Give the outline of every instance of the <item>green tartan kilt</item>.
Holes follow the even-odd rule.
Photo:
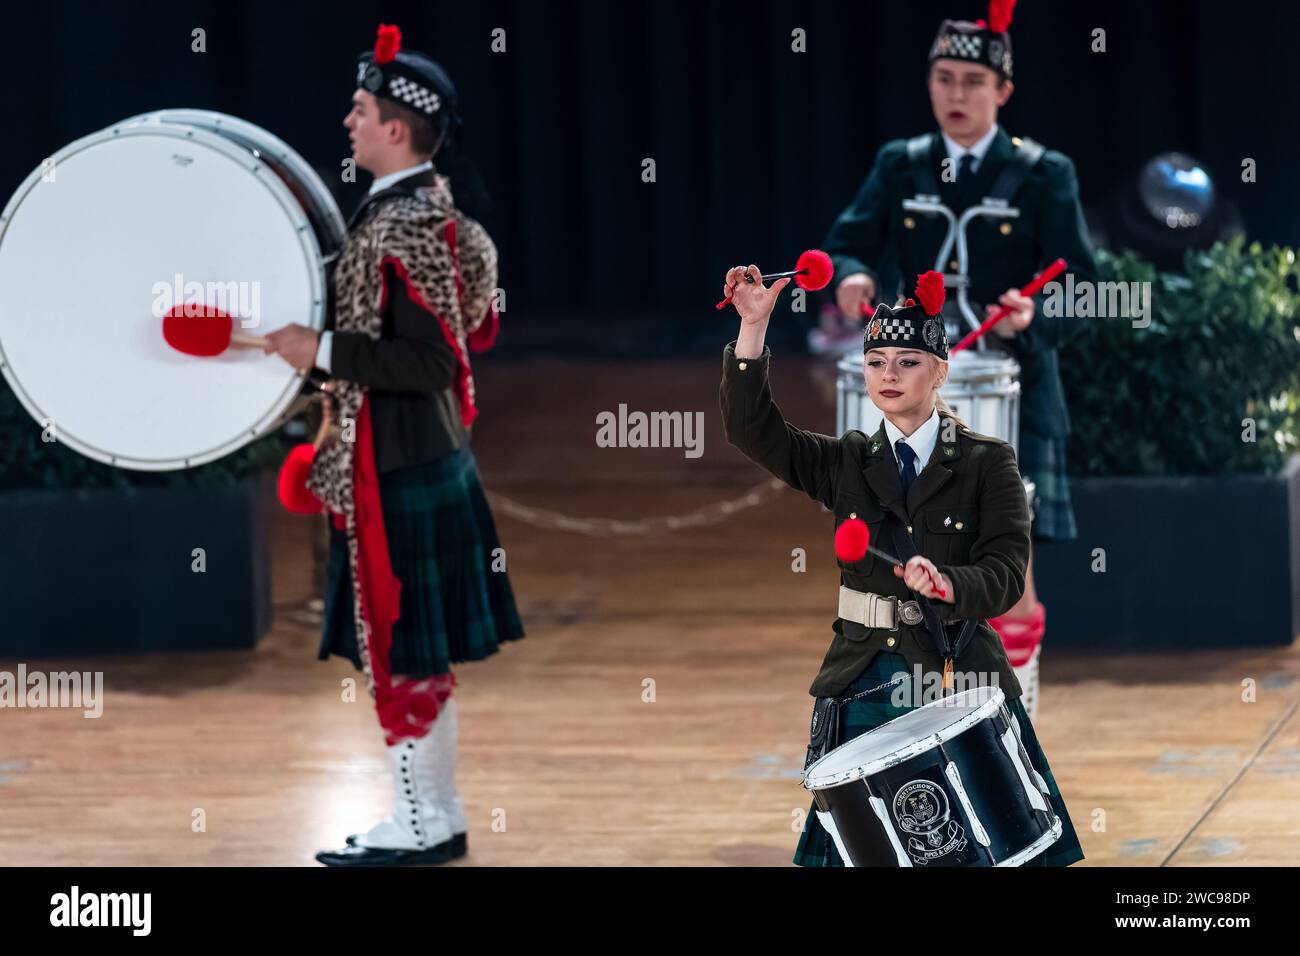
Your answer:
[[[1050,790],[1050,801],[1062,824],[1062,834],[1058,841],[1023,865],[1030,866],[1067,866],[1085,857],[1058,787],[1020,699],[1007,701],[1008,711],[1019,720],[1022,733],[1021,740],[1033,766],[1043,776]],[[891,699],[894,688],[883,688],[873,695],[846,703],[840,710],[840,745],[905,713],[914,708],[895,705]],[[815,802],[809,810],[794,857],[794,863],[804,866],[844,866],[831,838],[816,816]],[[911,673],[905,657],[891,652],[880,652],[840,697],[848,697],[890,681],[898,672]]]
[[[494,521],[479,478],[476,462],[468,447],[463,447],[442,458],[380,475],[380,497],[392,568],[402,583],[400,617],[393,628],[391,673],[419,677],[448,673],[451,664],[486,658],[497,651],[501,643],[525,637],[507,572],[492,570],[493,550],[500,547]],[[332,527],[320,660],[336,655],[346,657],[360,670],[347,553],[347,534]]]
[[[1078,534],[1071,502],[1066,459],[1067,440],[1063,438],[1054,438],[1021,429],[1019,436],[1018,461],[1022,475],[1033,481],[1035,485],[1032,532],[1033,539],[1043,541],[1063,541],[1074,540]]]

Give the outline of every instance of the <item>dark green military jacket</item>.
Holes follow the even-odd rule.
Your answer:
[[[1074,164],[1062,153],[1047,150],[1009,202],[1021,212],[1016,219],[976,218],[968,225],[970,296],[982,320],[982,305],[993,303],[1009,288],[1021,288],[1059,256],[1064,258],[1076,281],[1096,281],[1096,266],[1079,202]],[[871,274],[884,301],[892,302],[894,297],[881,288],[874,267],[886,259],[896,262],[911,294],[910,281],[933,266],[948,230],[945,218],[903,210],[902,202],[919,192],[907,153],[907,140],[886,142],[855,199],[833,225],[823,246],[833,260],[836,281],[857,271]],[[1035,297],[1035,316],[1029,327],[1004,344],[1021,365],[1021,428],[1049,437],[1065,437],[1069,431],[1069,419],[1055,350],[1082,327],[1083,318],[1046,315],[1042,293]],[[970,182],[944,183],[940,166],[947,155],[939,132],[930,133],[929,157],[943,202],[958,215],[987,196],[1015,150],[1012,138],[1000,127]],[[945,271],[956,271],[955,258]]]
[[[956,603],[931,602],[954,634],[962,619],[996,617],[1011,608],[1023,594],[1030,546],[1030,512],[1013,449],[1001,440],[971,432],[943,414],[933,454],[913,482],[904,501],[897,464],[883,423],[873,437],[854,429],[837,438],[800,429],[786,422],[773,400],[769,383],[770,347],[757,359],[737,360],[734,341],[724,348],[720,403],[727,440],[764,469],[833,511],[835,527],[854,515],[866,522],[881,550],[894,554],[893,543],[879,538],[886,512],[893,512],[909,530],[919,553],[934,562],[953,583]],[[926,675],[943,673],[944,658],[925,627],[900,624],[897,631],[868,627],[836,617],[835,636],[809,692],[818,697],[841,693],[880,650],[902,653],[912,669],[919,663]],[[1022,692],[996,632],[982,619],[972,641],[953,669],[979,675],[989,684],[994,673],[1008,700]],[[857,563],[840,562],[841,583],[856,590],[911,600],[917,597],[893,572],[893,565],[869,553]],[[826,596],[837,603],[837,592]]]

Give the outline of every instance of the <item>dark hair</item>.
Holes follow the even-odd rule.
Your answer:
[[[402,120],[409,127],[412,152],[422,156],[433,156],[438,150],[444,138],[444,131],[438,129],[430,119],[405,106],[385,97],[376,97],[379,118],[381,122],[388,122],[394,119]]]
[[[481,220],[491,214],[494,205],[475,164],[459,149],[460,121],[456,118],[444,126],[437,125],[431,119],[387,98],[375,97],[381,122],[399,119],[407,123],[411,136],[411,149],[418,155],[436,156],[438,168],[448,179],[457,208],[472,218]]]

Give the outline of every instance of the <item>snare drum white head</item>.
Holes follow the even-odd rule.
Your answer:
[[[804,786],[810,789],[822,789],[865,777],[931,749],[996,712],[1005,701],[1001,688],[990,686],[978,686],[928,703],[841,745],[810,766],[805,776]]]
[[[248,152],[203,130],[159,126],[109,129],[72,144],[53,157],[52,177],[34,172],[10,201],[0,227],[0,360],[10,385],[37,421],[51,420],[58,440],[93,458],[123,467],[154,471],[182,468],[223,457],[268,430],[301,389],[301,375],[281,358],[255,349],[232,349],[217,358],[196,358],[174,351],[162,338],[160,316],[171,306],[195,298],[248,318],[235,329],[259,336],[293,322],[319,328],[324,285],[319,254],[304,213],[281,180]]]

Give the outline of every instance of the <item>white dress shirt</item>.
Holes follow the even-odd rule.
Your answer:
[[[973,154],[974,162],[971,168],[972,173],[977,171],[999,129],[996,122],[986,134],[969,148],[962,146],[941,131],[942,137],[948,157],[952,160],[952,167],[954,171],[960,170],[960,157],[968,153]]]
[[[936,443],[940,422],[940,417],[936,406],[930,417],[909,436],[904,436],[900,429],[887,418],[883,421],[892,449],[895,449],[895,460],[900,476],[902,472],[902,463],[897,454],[896,447],[898,440],[902,439],[917,455],[917,476],[925,469]]]
[[[402,179],[434,168],[431,160],[375,179],[367,194],[372,195],[391,186]],[[315,365],[328,372],[332,370],[330,365],[332,346],[332,331],[322,331],[319,336],[318,348],[316,356]]]
[[[433,168],[432,160],[428,160],[423,163],[376,178],[368,191],[368,195],[372,195],[391,186],[402,179]]]

